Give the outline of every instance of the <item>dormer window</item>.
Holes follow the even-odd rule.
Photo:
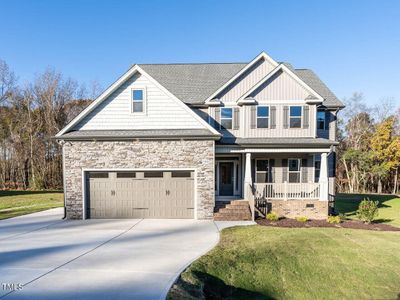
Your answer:
[[[233,109],[231,108],[221,108],[221,119],[220,117],[221,123],[221,129],[232,129],[233,121]]]
[[[136,88],[131,90],[132,108],[132,113],[142,113],[144,112],[145,104],[145,90],[143,89],[136,89]]]

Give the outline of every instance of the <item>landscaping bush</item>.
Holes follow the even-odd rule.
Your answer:
[[[308,218],[305,216],[298,216],[300,217],[296,217],[296,220],[299,222],[303,222],[304,223],[308,221]]]
[[[278,221],[279,219],[279,218],[278,214],[274,212],[271,212],[266,215],[266,219],[270,221]]]
[[[364,199],[364,200],[360,202],[357,212],[357,217],[364,222],[369,224],[377,217],[378,213],[378,205],[379,201],[373,201],[368,199]]]
[[[338,224],[342,222],[341,217],[339,216],[329,216],[328,215],[327,222],[333,224]]]

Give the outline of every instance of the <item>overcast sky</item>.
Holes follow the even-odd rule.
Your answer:
[[[310,1],[216,1],[193,0],[181,1],[107,1],[95,0],[42,1],[0,0],[1,21],[0,38],[0,58],[6,61],[19,77],[21,83],[31,80],[37,72],[41,72],[49,65],[68,76],[86,84],[95,79],[105,88],[114,81],[134,63],[213,62],[247,62],[264,50],[275,60],[291,62],[296,68],[312,68],[339,98],[350,97],[353,92],[363,92],[368,104],[377,104],[384,98],[392,98],[400,106],[400,1]]]

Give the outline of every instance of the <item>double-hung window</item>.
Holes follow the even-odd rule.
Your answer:
[[[269,128],[269,107],[267,106],[258,106],[257,109],[257,128]]]
[[[256,162],[256,182],[259,183],[264,183],[268,182],[269,166],[269,160],[267,159],[257,159]]]
[[[299,183],[300,181],[301,172],[300,171],[300,159],[288,159],[288,175],[289,183]]]
[[[315,155],[314,158],[314,172],[315,182],[318,182],[319,180],[320,174],[321,160],[321,156],[319,155]]]
[[[221,123],[221,129],[232,129],[233,123],[233,109],[224,107],[225,108],[221,108],[221,119],[220,117]]]
[[[131,90],[132,108],[132,113],[143,113],[145,108],[145,90],[143,89],[133,89]]]
[[[289,120],[290,128],[301,128],[302,122],[302,107],[300,106],[291,106],[290,109],[289,116]]]
[[[321,130],[325,129],[325,111],[318,111],[317,114],[317,129],[323,129]]]

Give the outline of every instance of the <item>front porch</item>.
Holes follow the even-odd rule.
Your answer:
[[[272,210],[282,216],[288,217],[305,216],[316,219],[326,218],[329,210],[329,201],[334,193],[334,176],[329,177],[328,157],[330,152],[330,148],[320,149],[247,149],[235,148],[226,153],[220,153],[216,155],[215,184],[216,201],[248,201],[253,220],[256,215],[264,216]]]

